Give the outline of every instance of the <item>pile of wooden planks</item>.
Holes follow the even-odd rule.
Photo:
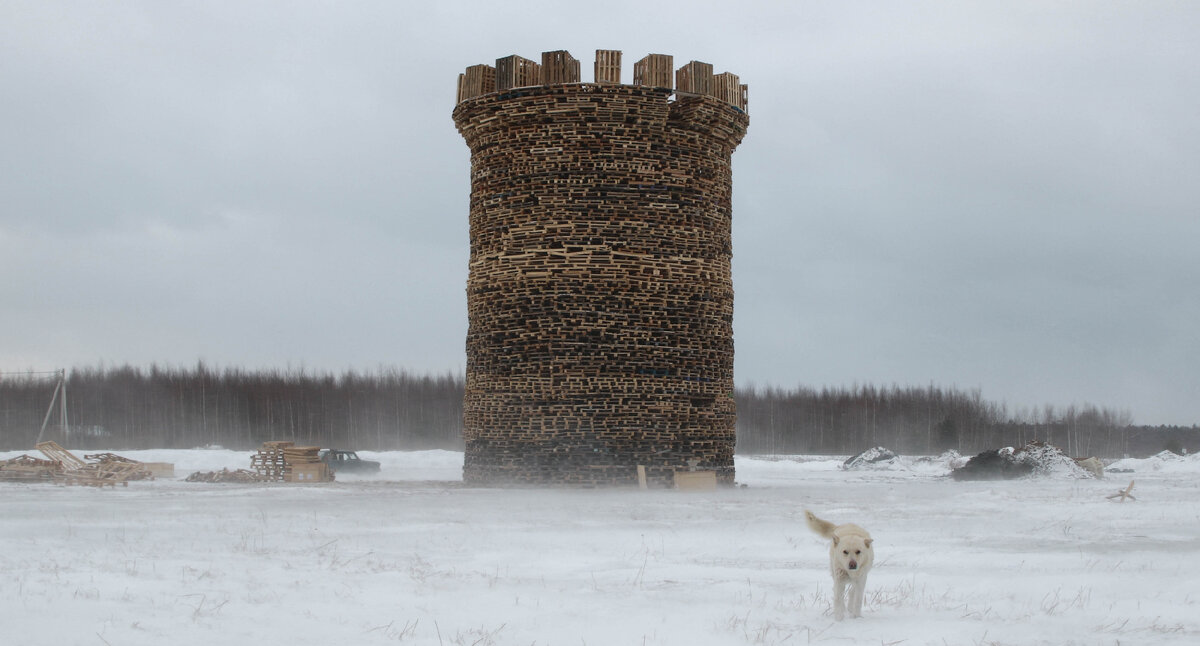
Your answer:
[[[52,481],[62,474],[62,465],[59,461],[38,459],[28,455],[23,455],[0,462],[0,481]]]
[[[60,466],[54,480],[70,485],[113,486],[120,484],[127,487],[130,480],[152,479],[153,475],[149,469],[140,462],[110,453],[97,454],[84,456],[92,462],[89,462],[79,458],[53,441],[39,443],[35,447],[52,462]]]
[[[118,461],[104,461],[88,464],[83,467],[65,472],[62,477],[66,485],[83,485],[100,487],[117,485],[128,486],[128,481],[135,480],[152,479],[152,474],[141,464],[136,462]]]
[[[670,56],[652,55],[635,65],[635,85],[564,83],[517,87],[460,101],[453,119],[472,153],[466,395],[464,402],[464,480],[469,483],[563,484],[589,486],[636,484],[639,464],[651,484],[672,487],[676,472],[693,462],[723,483],[732,483],[735,416],[733,397],[732,177],[731,154],[745,135],[750,120],[738,104],[727,100],[736,77],[714,81],[712,66],[692,61],[677,74],[689,89],[673,98]],[[510,76],[515,65],[497,63],[497,71]],[[565,58],[544,56],[542,69]]]
[[[312,446],[296,446],[291,441],[272,441],[263,443],[258,451],[251,459],[251,465],[262,481],[315,482],[325,482],[334,480],[333,472],[319,458],[320,447]]]

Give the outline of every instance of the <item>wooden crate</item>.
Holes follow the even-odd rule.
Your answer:
[[[681,490],[715,490],[717,486],[717,480],[715,471],[674,471],[674,484],[676,489]]]
[[[319,463],[302,464],[292,465],[284,477],[284,481],[296,483],[325,482],[333,481],[332,473],[326,464],[318,462]]]

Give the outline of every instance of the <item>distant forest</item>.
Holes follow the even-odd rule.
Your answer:
[[[0,373],[0,450],[32,450],[44,421],[47,425],[44,438],[84,449],[186,448],[211,445],[247,451],[268,440],[289,440],[305,445],[372,450],[460,449],[464,378],[459,374],[417,375],[392,368],[374,372],[314,373],[302,369],[248,371],[240,369],[213,370],[201,363],[191,368],[102,367],[75,369],[67,373],[67,425],[65,434],[58,405],[50,408],[57,380],[19,373]],[[1130,413],[1087,405],[1058,408],[1049,406],[1010,413],[1005,406],[984,400],[980,391],[938,387],[878,387],[867,385],[848,388],[738,388],[734,393],[738,409],[738,452],[742,454],[852,454],[879,445],[907,455],[934,454],[952,449],[968,456],[989,448],[1023,445],[1033,439],[1057,445],[1072,455],[1114,457],[1200,449],[1200,427],[1135,426]]]

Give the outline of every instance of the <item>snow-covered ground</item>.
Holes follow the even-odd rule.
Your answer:
[[[1195,644],[1200,638],[1200,467],[1197,457],[1126,460],[1112,466],[1132,471],[1097,479],[1056,476],[1001,482],[957,482],[944,478],[945,462],[904,460],[874,470],[842,471],[839,460],[820,458],[738,458],[738,488],[713,492],[474,489],[460,485],[461,454],[444,451],[360,453],[384,464],[378,477],[343,476],[337,483],[317,485],[198,484],[182,480],[191,472],[249,467],[249,451],[120,451],[137,460],[175,462],[177,477],[102,489],[36,484],[0,484],[0,642],[31,645],[404,644],[636,645],[833,644]],[[877,553],[862,620],[832,621],[826,545],[803,526],[804,507],[836,522],[856,521],[873,532]],[[1135,479],[1135,502],[1115,503],[1105,498]]]

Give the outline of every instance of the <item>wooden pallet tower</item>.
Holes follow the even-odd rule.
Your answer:
[[[544,52],[541,65],[515,55],[467,68],[459,78],[454,121],[471,151],[470,249],[466,389],[464,404],[464,482],[478,484],[637,485],[639,467],[650,485],[672,486],[675,471],[708,470],[723,484],[734,482],[734,431],[731,248],[731,155],[747,131],[746,89],[733,74],[712,75],[712,66],[692,60],[672,75],[672,56],[652,54],[634,64],[633,84],[622,84],[618,50],[597,50],[594,84],[578,81],[579,62],[564,51]]]

